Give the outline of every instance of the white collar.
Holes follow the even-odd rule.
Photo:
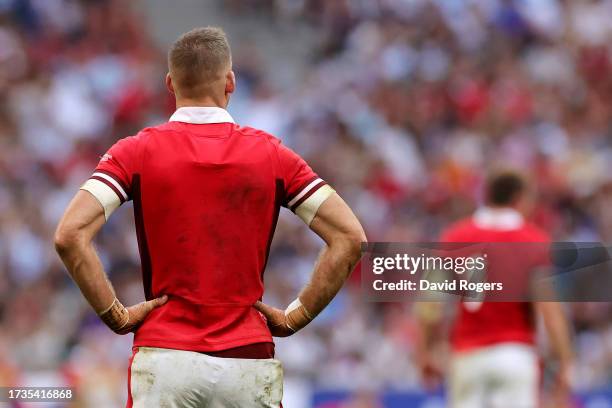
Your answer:
[[[235,123],[232,117],[225,109],[218,107],[181,107],[175,111],[169,120],[170,122],[174,121],[195,124],[228,123]]]
[[[472,219],[478,228],[500,230],[512,230],[521,228],[524,223],[524,218],[519,212],[511,208],[500,208],[482,207],[475,212]]]

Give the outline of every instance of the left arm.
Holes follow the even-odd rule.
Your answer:
[[[551,346],[552,352],[558,363],[557,381],[555,391],[558,398],[564,399],[568,398],[571,388],[571,374],[573,362],[572,342],[567,320],[559,302],[539,302],[535,303],[536,310],[542,317],[549,342]],[[557,404],[561,406],[562,402]]]
[[[419,330],[415,347],[415,357],[417,365],[420,370],[421,378],[427,389],[434,389],[442,383],[443,375],[443,369],[440,363],[444,357],[440,356],[439,347],[444,336],[441,335],[443,322],[443,304],[438,302],[419,302],[414,304],[413,310]]]
[[[167,295],[126,308],[117,299],[114,290],[105,273],[101,262],[93,245],[93,240],[105,221],[105,213],[103,205],[88,191],[80,190],[69,205],[56,229],[54,241],[56,250],[69,272],[72,278],[79,287],[85,298],[100,317],[112,330],[119,334],[125,334],[136,329],[153,309],[162,305],[167,301]]]

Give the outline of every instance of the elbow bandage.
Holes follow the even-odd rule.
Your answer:
[[[121,304],[117,298],[115,298],[112,304],[107,308],[103,311],[98,314],[101,319],[109,328],[115,332],[120,332],[124,328],[125,328],[129,321],[129,313],[127,309]]]
[[[313,320],[313,318],[303,305],[298,297],[289,305],[285,311],[286,323],[289,328],[295,332],[296,332],[304,327]]]

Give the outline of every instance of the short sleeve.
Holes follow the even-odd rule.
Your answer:
[[[84,183],[81,189],[90,192],[101,204],[104,208],[106,220],[117,207],[131,199],[131,181],[136,159],[137,138],[132,136],[119,141],[110,148],[102,157],[92,176]]]
[[[537,230],[533,235],[532,242],[535,244],[527,246],[530,248],[533,247],[531,252],[533,268],[538,271],[543,270],[541,269],[547,270],[553,266],[553,263],[551,258],[552,254],[551,251],[553,247],[550,236],[545,232]]]
[[[335,192],[325,181],[320,178],[300,156],[290,149],[279,143],[278,151],[285,191],[285,201],[283,205],[291,210],[297,215],[309,226],[321,204]]]

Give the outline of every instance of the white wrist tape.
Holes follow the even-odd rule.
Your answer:
[[[303,305],[298,297],[286,308],[285,313],[287,323],[286,323],[289,328],[295,332],[299,330],[308,324],[313,318]]]
[[[114,331],[117,332],[124,328],[128,324],[129,320],[129,313],[125,307],[121,304],[117,298],[114,299],[111,305],[103,311],[98,314],[102,321],[110,328]]]

